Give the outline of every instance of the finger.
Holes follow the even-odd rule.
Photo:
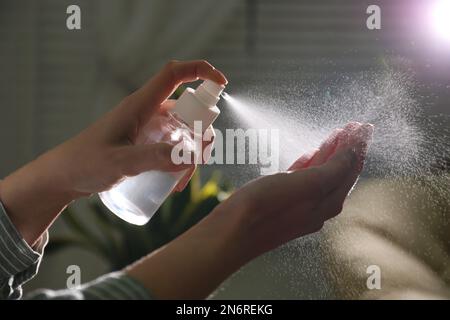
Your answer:
[[[175,105],[177,100],[173,99],[167,99],[167,100],[163,102],[160,106],[160,111],[163,112],[169,112],[173,109]]]
[[[318,167],[311,167],[307,169],[294,172],[290,174],[293,181],[293,186],[297,183],[308,183],[311,194],[320,199],[339,187],[342,182],[351,174],[352,170],[357,170],[361,165],[363,150],[363,144],[367,144],[371,137],[373,129],[372,125],[367,124],[364,126],[360,126],[359,131],[353,132],[343,144],[346,148],[341,147],[326,163]]]
[[[327,178],[327,176],[331,177],[331,182],[328,187],[329,191],[334,190],[339,185],[339,181],[342,181],[355,169],[360,171],[367,151],[368,144],[372,138],[373,132],[373,125],[369,124],[364,124],[359,127],[349,136],[348,140],[343,143],[346,149],[341,149],[338,153],[322,166],[321,166],[319,171],[323,176],[324,181],[330,182]]]
[[[356,183],[362,170],[362,166],[357,166],[345,179],[337,189],[330,193],[330,194],[319,206],[317,210],[320,216],[327,220],[336,216],[341,212],[343,208],[344,202],[346,198]]]
[[[172,160],[172,152],[173,146],[166,143],[154,143],[156,144],[142,145],[137,145],[121,147],[117,152],[118,156],[117,157],[118,166],[122,169],[123,174],[127,176],[133,176],[146,171],[153,170],[169,171],[174,172],[189,168],[192,164],[175,164]]]
[[[288,171],[300,170],[312,166],[317,166],[322,164],[327,161],[336,150],[340,140],[344,138],[340,136],[345,134],[344,129],[337,129],[332,132],[332,134],[322,143],[321,147],[303,155],[298,159],[289,167]],[[345,129],[348,130],[354,126],[359,124],[355,122],[346,125]]]
[[[193,165],[180,180],[179,182],[174,189],[175,191],[180,192],[184,190],[184,189],[188,184],[190,180],[194,174],[197,166]]]
[[[224,75],[205,60],[196,60],[187,62],[173,61],[169,62],[156,76],[151,79],[140,89],[136,93],[140,101],[144,103],[147,107],[153,105],[156,109],[163,102],[168,99],[180,84],[187,82],[191,82],[199,79],[206,80],[211,80],[221,85],[227,84],[227,80]]]
[[[317,209],[317,212],[319,216],[323,217],[324,221],[330,219],[336,216],[342,212],[345,200],[354,186],[355,186],[359,177],[360,170],[356,170],[351,174],[350,174],[341,186],[333,192],[321,203]]]
[[[302,190],[303,194],[301,195],[307,197],[308,202],[311,206],[310,210],[314,208],[329,195],[329,193],[338,187],[342,181],[356,165],[357,161],[355,153],[351,150],[342,150],[335,155],[325,164],[319,167],[312,167],[301,170],[286,173],[280,176],[283,178],[281,190],[286,190],[290,191],[297,190]],[[282,191],[280,195],[292,196],[298,198],[300,195],[294,192],[289,192]],[[279,190],[274,188],[273,192],[277,193]]]
[[[362,125],[360,122],[353,121],[348,123],[344,126],[343,131],[348,132],[350,132],[358,128]]]
[[[338,148],[345,149],[352,148],[359,145],[363,144],[367,144],[371,141],[373,133],[373,125],[367,123],[359,126],[351,131],[346,132],[346,134],[342,134],[338,143]]]
[[[340,129],[335,129],[332,133],[321,145],[318,152],[314,155],[310,162],[308,166],[319,166],[326,162],[329,158],[335,151],[336,147],[338,143],[338,138],[340,134],[344,130]]]
[[[318,167],[313,173],[310,183],[312,190],[317,194],[318,198],[323,198],[336,189],[341,185],[343,180],[344,180],[353,172],[357,170],[358,159],[354,150],[352,149],[348,149],[346,150],[341,150],[322,166]]]
[[[356,184],[362,169],[364,161],[366,156],[367,150],[367,145],[363,143],[359,147],[359,151],[361,154],[361,165],[357,166],[356,170],[352,171],[343,182],[340,187],[339,187],[334,191],[321,203],[317,209],[318,213],[326,220],[333,218],[341,212],[343,208],[344,202],[347,197],[350,193]]]
[[[358,137],[357,131],[361,128],[362,124],[358,122],[349,122],[343,129],[338,138],[338,141],[335,152],[336,151],[349,148],[352,144],[356,144],[357,142],[354,137]]]
[[[305,168],[309,166],[309,164],[316,153],[319,152],[319,149],[314,149],[314,150],[308,153],[304,154],[293,163],[288,169],[288,171],[296,171]]]

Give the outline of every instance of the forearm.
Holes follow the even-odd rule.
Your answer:
[[[242,236],[235,222],[227,219],[227,213],[215,210],[207,218],[170,243],[131,266],[125,271],[132,277],[140,281],[151,293],[156,299],[203,299],[209,295],[229,276],[236,271],[249,260],[249,256],[241,249]]]
[[[34,161],[26,165],[13,173],[0,182],[0,200],[3,204],[7,212],[9,217],[17,229],[31,247],[46,230],[60,213],[71,201],[73,197],[64,187],[58,167],[52,154],[45,154]]]

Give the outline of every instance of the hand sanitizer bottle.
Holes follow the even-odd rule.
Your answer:
[[[194,140],[194,122],[201,121],[202,131],[206,130],[215,120],[220,112],[216,105],[225,86],[206,80],[195,90],[191,88],[186,89],[176,102],[174,107],[169,111],[163,111],[156,114],[151,119],[141,130],[136,140],[136,144],[148,144],[160,142],[165,142],[173,144],[182,140],[184,153],[186,150],[195,151],[196,146]],[[187,171],[187,170],[176,172],[148,171],[133,177],[128,177],[109,190],[99,194],[101,200],[115,215],[132,224],[143,225],[148,222]]]

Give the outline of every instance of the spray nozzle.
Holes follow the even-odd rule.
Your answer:
[[[229,94],[227,92],[223,91],[220,95],[223,99],[227,100],[229,98]]]
[[[223,91],[225,87],[224,85],[220,85],[210,80],[206,80],[199,86],[202,87],[209,93],[214,96],[215,96],[219,97]]]
[[[224,85],[221,85],[209,80],[206,80],[198,86],[195,90],[188,87],[178,99],[175,105],[171,110],[171,112],[176,113],[180,119],[184,121],[189,127],[194,128],[195,121],[202,121],[202,128],[205,130],[211,125],[220,113],[220,111],[216,105],[220,98],[225,87]]]
[[[195,95],[207,105],[211,106],[215,106],[219,100],[222,93],[225,87],[224,85],[220,85],[210,80],[206,80],[201,84],[199,85],[195,91]]]

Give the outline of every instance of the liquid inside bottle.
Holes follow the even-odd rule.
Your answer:
[[[195,89],[187,88],[177,100],[170,112],[162,110],[155,114],[147,124],[141,128],[134,144],[150,144],[160,142],[166,142],[178,147],[175,152],[182,151],[181,160],[174,163],[187,162],[182,160],[190,159],[191,163],[196,162],[195,156],[201,157],[202,145],[202,136],[195,137],[195,134],[201,135],[215,120],[220,113],[216,105],[225,86],[220,85],[210,80],[206,80]],[[99,194],[102,201],[112,212],[127,222],[138,225],[142,225],[148,222],[186,173],[188,169],[183,171],[175,172],[148,171],[133,177],[128,177],[109,190]],[[193,133],[197,122],[201,123],[199,133]]]
[[[135,225],[142,225],[148,222],[185,174],[187,170],[175,172],[150,171],[144,172],[136,176],[127,178],[109,190],[99,194],[101,200],[111,211],[124,220]],[[191,128],[177,118],[176,114],[172,114],[168,112],[163,112],[154,116],[146,126],[144,126],[137,138],[136,144],[148,144],[160,142],[167,142],[175,145],[183,140],[183,150],[190,150],[191,152],[195,150],[194,134]]]

